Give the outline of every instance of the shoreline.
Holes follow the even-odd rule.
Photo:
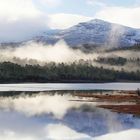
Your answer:
[[[116,92],[116,94],[99,94],[101,93],[95,94],[89,94],[87,95],[83,93],[81,94],[76,94],[74,95],[78,97],[81,99],[77,101],[81,101],[80,100],[82,101],[82,98],[86,99],[83,101],[88,102],[95,102],[97,103],[97,107],[110,110],[113,112],[128,114],[137,115],[135,116],[140,116],[140,95],[137,94],[137,91],[123,91],[119,92]]]

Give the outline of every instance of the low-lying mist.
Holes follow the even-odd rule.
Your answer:
[[[120,70],[123,68],[124,69],[130,71],[130,67],[132,71],[133,70],[137,70],[140,69],[139,65],[129,61],[129,62],[122,66],[99,63],[96,61],[99,57],[108,58],[122,57],[128,59],[135,59],[139,58],[139,51],[125,50],[106,52],[105,46],[101,46],[103,47],[96,49],[98,50],[97,52],[95,48],[88,53],[83,52],[81,49],[74,49],[66,44],[63,40],[62,40],[53,45],[47,45],[40,43],[34,42],[30,42],[23,44],[18,47],[12,47],[8,46],[4,48],[5,47],[1,47],[0,50],[0,62],[8,61],[22,65],[30,64],[33,65],[38,65],[36,64],[42,65],[46,65],[46,64],[51,62],[60,63],[65,63],[70,64],[74,62],[79,63],[83,61],[84,61],[95,66],[99,67],[103,66],[105,68]]]
[[[29,42],[19,47],[14,48],[2,49],[1,48],[0,54],[1,58],[0,59],[2,61],[11,61],[16,62],[16,59],[20,59],[28,63],[32,62],[32,60],[44,63],[52,62],[61,63],[61,62],[68,63],[80,60],[81,59],[87,60],[89,59],[93,59],[97,57],[97,54],[95,53],[90,54],[86,54],[79,50],[75,50],[69,47],[65,42],[61,40],[62,41],[60,41],[54,45],[44,45],[41,43]]]

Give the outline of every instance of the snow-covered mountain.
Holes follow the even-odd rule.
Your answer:
[[[43,33],[42,36],[35,37],[34,40],[40,42],[49,43],[53,44],[62,39],[66,41],[70,46],[75,46],[85,44],[103,45],[118,46],[131,46],[135,44],[139,44],[140,42],[140,29],[137,29],[124,26],[117,24],[107,22],[102,20],[96,19],[95,19],[88,22],[79,23],[79,24],[67,29],[63,30],[56,30],[48,33],[48,32]]]

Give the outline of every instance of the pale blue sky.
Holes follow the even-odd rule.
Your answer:
[[[96,18],[104,20],[110,22],[121,24],[127,26],[136,28],[140,28],[140,0],[0,0],[0,41],[16,41],[23,40],[41,33],[49,28],[52,29],[66,29],[75,25],[81,22],[86,22]]]
[[[42,11],[47,13],[48,14],[64,13],[67,14],[77,14],[87,16],[93,16],[99,11],[103,8],[103,5],[106,6],[124,7],[127,8],[127,7],[138,6],[140,4],[140,0],[88,0],[90,1],[92,1],[93,4],[89,4],[87,0],[61,0],[61,3],[58,5],[53,7],[46,3],[47,4],[41,2],[40,0],[34,0],[34,2],[38,8]],[[103,4],[102,6],[96,3],[98,3],[98,2]]]

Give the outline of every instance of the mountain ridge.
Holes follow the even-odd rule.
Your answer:
[[[52,45],[56,43],[60,40],[64,40],[69,46],[74,47],[80,47],[85,45],[86,44],[91,45],[91,47],[100,46],[113,48],[120,47],[126,47],[133,46],[136,44],[140,44],[140,29],[129,27],[122,25],[114,23],[112,23],[99,19],[94,19],[87,22],[82,22],[69,28],[61,30],[57,29],[52,30],[52,29],[46,31],[32,38],[25,41],[19,42],[2,42],[0,46],[18,46],[27,42],[33,41],[35,42],[39,42],[45,44],[50,44]]]
[[[132,46],[135,44],[139,44],[140,42],[140,29],[133,28],[125,26],[118,24],[107,22],[103,20],[98,19],[94,19],[87,22],[82,22],[76,25],[64,30],[59,30],[55,32],[49,33],[45,32],[42,36],[39,36],[33,39],[34,40],[38,42],[42,42],[50,44],[54,44],[61,39],[66,41],[67,44],[71,46],[75,46],[85,44],[108,45],[127,46]]]

